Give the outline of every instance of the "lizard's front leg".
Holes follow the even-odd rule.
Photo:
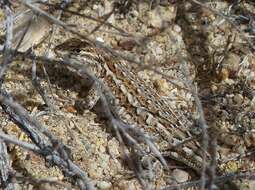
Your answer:
[[[78,110],[82,111],[86,110],[90,110],[94,108],[98,102],[100,98],[100,96],[97,89],[97,85],[95,81],[94,81],[91,86],[87,89],[86,88],[86,93],[85,97],[84,97],[81,99],[77,101],[76,101],[75,105]]]

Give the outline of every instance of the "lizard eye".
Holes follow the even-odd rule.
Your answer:
[[[69,50],[75,53],[80,53],[81,51],[81,49],[79,48],[73,48],[75,49],[71,49]]]

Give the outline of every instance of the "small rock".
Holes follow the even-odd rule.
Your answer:
[[[250,189],[255,189],[255,181],[253,180],[251,181],[249,181],[249,185]]]
[[[103,16],[109,14],[112,10],[113,9],[113,5],[111,1],[104,1],[104,9],[102,17]],[[115,22],[115,19],[114,14],[111,14],[109,18],[108,17],[107,22],[111,23],[112,24],[116,23]]]
[[[189,177],[189,174],[188,173],[184,171],[179,169],[175,169],[172,174],[173,174],[173,176],[177,182],[182,183],[188,181]]]
[[[96,41],[99,42],[104,43],[104,39],[100,37],[96,37]]]
[[[223,67],[227,69],[231,78],[235,77],[235,76],[237,73],[239,69],[240,65],[239,65],[241,61],[240,58],[240,56],[233,53],[230,53],[225,60],[223,64],[224,64]]]
[[[57,188],[47,183],[44,183],[40,184],[40,185],[38,190],[57,190]]]
[[[97,162],[95,160],[93,164],[93,162],[90,163],[88,169],[88,173],[91,178],[98,178],[102,177],[103,173],[103,171],[101,167],[99,167]]]
[[[220,77],[222,81],[223,79],[223,81],[229,78],[229,71],[225,68],[223,68],[220,73]]]
[[[165,21],[169,22],[173,19],[174,19],[176,15],[175,13],[175,9],[172,7],[167,7],[157,6],[154,10],[150,11],[149,14],[148,24],[156,28],[160,28],[163,27]]]
[[[98,5],[97,4],[93,4],[92,8],[93,10],[97,10],[98,9]]]
[[[104,181],[99,181],[97,184],[97,186],[98,188],[103,190],[108,189],[109,189],[113,186],[112,185],[110,182]]]
[[[131,40],[128,40],[120,41],[118,44],[119,47],[124,50],[131,51],[134,47],[136,44],[136,42],[135,41],[130,39]]]
[[[225,166],[224,166],[226,171],[229,172],[234,172],[238,171],[239,167],[239,163],[236,161],[230,161],[228,162],[227,162]]]
[[[173,30],[178,33],[182,32],[181,31],[181,27],[178,25],[176,23],[173,27]]]
[[[234,135],[224,135],[220,140],[225,143],[225,144],[230,146],[234,146],[239,143],[240,143],[240,138],[239,140],[238,136]]]
[[[254,111],[255,111],[255,98],[254,96],[250,103],[251,110]]]
[[[14,183],[14,189],[17,190],[22,190],[22,188],[20,184],[16,183]]]
[[[75,106],[70,105],[66,105],[65,107],[64,105],[64,108],[66,112],[74,114],[78,112],[77,111],[74,107]]]
[[[158,55],[162,55],[163,53],[162,49],[160,47],[156,47],[155,50],[155,54]]]
[[[101,146],[103,145],[99,146],[99,152],[101,153],[105,153],[106,151],[106,150],[105,146]]]
[[[118,184],[119,189],[128,190],[137,190],[140,189],[136,186],[138,185],[136,181],[132,180],[126,181],[128,180],[121,180]]]
[[[236,94],[233,98],[234,102],[239,106],[241,106],[243,102],[243,96],[240,94]]]
[[[237,152],[241,155],[245,155],[246,150],[247,151],[245,146],[242,144],[239,146],[235,147],[236,151]]]
[[[228,155],[229,155],[232,150],[231,148],[225,147],[220,147],[219,149],[219,153],[222,158],[223,162],[225,158],[226,161]]]
[[[211,91],[214,93],[216,93],[218,89],[218,87],[217,86],[213,84],[211,87]]]
[[[28,190],[33,190],[34,188],[35,187],[31,184],[28,185]]]
[[[108,143],[107,147],[108,151],[112,158],[116,158],[120,157],[119,146],[118,142],[116,140],[112,139],[108,142]]]
[[[167,79],[158,79],[157,81],[156,79],[154,86],[155,84],[156,89],[160,92],[161,95],[168,95],[170,91],[169,85],[167,81],[165,80]]]
[[[227,78],[226,79],[224,82],[227,83],[225,84],[231,85],[235,84],[235,81],[231,79]]]
[[[244,136],[244,141],[246,146],[249,147],[253,146],[255,142],[255,133],[250,132],[252,133],[249,134]]]

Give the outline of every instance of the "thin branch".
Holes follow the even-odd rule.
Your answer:
[[[13,173],[10,162],[8,152],[7,154],[7,149],[6,145],[4,141],[0,139],[0,165],[1,183],[1,188],[4,190],[13,190],[15,189],[13,183],[11,181],[12,173]]]
[[[192,83],[189,76],[190,76],[185,62],[183,65],[182,71],[184,75],[185,77],[186,75],[186,84],[192,94],[194,98],[198,114],[199,114],[197,121],[199,127],[202,131],[202,146],[203,150],[208,150],[209,138],[207,130],[208,128],[205,118],[202,104],[198,95],[197,90]],[[203,153],[203,160],[201,172],[201,182],[202,180],[201,187],[199,188],[204,189],[205,187],[205,172],[207,167],[206,160],[206,153]]]
[[[3,60],[1,64],[0,65],[0,87],[1,87],[3,82],[4,78],[3,79],[5,73],[8,66],[12,61],[12,55],[11,50],[12,46],[13,30],[13,14],[11,9],[8,5],[4,5],[5,14],[6,20],[6,38],[4,48]]]
[[[0,103],[4,110],[20,128],[22,130],[28,135],[31,139],[40,149],[40,155],[44,157],[48,163],[56,165],[67,175],[77,182],[79,186],[82,190],[93,190],[94,188],[90,181],[87,174],[83,171],[69,159],[69,154],[67,151],[68,149],[56,138],[44,127],[34,118],[29,115],[25,109],[11,98],[10,94],[2,90],[2,92],[0,95]],[[49,139],[50,143],[46,141],[45,135]]]
[[[9,143],[11,143],[19,146],[28,150],[32,150],[31,151],[39,153],[40,151],[40,149],[36,146],[30,143],[24,142],[17,139],[13,136],[7,135],[3,133],[0,133],[0,139],[1,139],[6,142]]]

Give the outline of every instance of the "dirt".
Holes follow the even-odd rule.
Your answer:
[[[219,167],[225,172],[237,172],[254,171],[255,163],[252,157],[255,143],[255,59],[254,54],[246,39],[236,28],[246,31],[245,35],[252,34],[246,21],[240,22],[234,26],[229,21],[207,9],[190,2],[167,1],[158,5],[143,2],[127,4],[123,9],[123,4],[107,19],[107,23],[116,26],[118,30],[104,24],[91,34],[99,24],[91,19],[65,12],[62,16],[62,20],[77,31],[112,46],[114,50],[124,53],[133,54],[147,65],[156,66],[162,73],[173,77],[173,81],[184,87],[183,76],[179,70],[173,69],[180,67],[184,60],[188,60],[187,65],[191,80],[198,90],[200,99],[202,103],[206,120],[213,139],[217,137],[217,156]],[[121,146],[115,136],[107,131],[105,125],[92,110],[79,111],[75,105],[86,89],[86,82],[65,68],[47,65],[46,69],[51,83],[50,87],[42,70],[42,63],[37,62],[38,76],[56,110],[37,117],[46,107],[44,102],[33,86],[31,80],[32,62],[26,59],[20,61],[14,61],[6,74],[4,86],[15,98],[22,105],[71,150],[71,155],[75,163],[88,174],[97,189],[142,189],[132,172],[123,161]],[[18,175],[40,178],[53,178],[64,183],[68,187],[76,187],[71,184],[69,179],[56,167],[47,166],[44,159],[32,152],[13,145],[8,145],[13,167]],[[172,108],[185,110],[190,113],[193,109],[193,120],[197,114],[194,99],[190,93],[168,82],[165,77],[150,70],[142,70],[137,74],[144,80],[153,83],[161,95],[170,98]],[[102,18],[112,10],[112,1],[93,2],[88,6],[81,6],[85,2],[75,1],[68,9],[97,19]],[[57,26],[54,35],[46,38],[35,50],[36,55],[44,55],[48,49],[50,56],[55,57],[55,51],[47,47],[50,40],[53,47],[62,43],[66,40],[77,36]],[[154,188],[159,189],[175,183],[172,174],[175,168],[165,173],[159,162],[154,162],[158,171],[154,184]],[[14,135],[21,140],[30,142],[29,138],[2,112],[1,116],[2,130],[9,134]],[[250,1],[244,1],[238,6],[234,6],[229,15],[254,15],[255,7]],[[53,185],[21,183],[16,183],[18,189],[65,189],[60,185]],[[218,12],[229,10],[230,2],[226,1],[219,1],[205,4]],[[252,189],[253,182],[246,180],[241,180],[236,184],[242,189]],[[193,179],[197,179],[200,177],[182,165],[181,172]]]

